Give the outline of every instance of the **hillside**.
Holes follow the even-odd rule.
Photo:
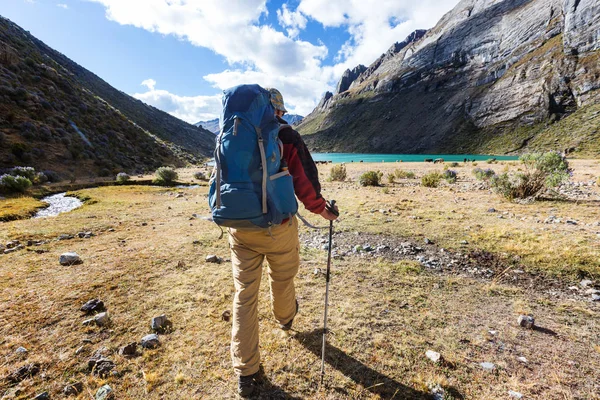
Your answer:
[[[200,128],[195,127],[119,91],[92,73],[46,45],[7,19],[0,17],[0,169],[20,165],[32,166],[39,170],[51,170],[65,177],[108,175],[121,171],[135,172],[154,169],[162,165],[182,166],[189,162],[197,162],[209,154],[214,146],[214,135]]]
[[[397,43],[366,69],[359,67],[344,74],[336,94],[327,93],[317,107],[298,127],[309,146],[319,151],[425,153],[516,153],[539,149],[556,149],[591,157],[600,156],[600,114],[595,111],[600,101],[600,3],[594,0],[509,0],[501,1],[463,0],[430,31],[416,31],[403,42]]]
[[[220,129],[219,126],[219,119],[217,118],[212,120],[206,121],[201,121],[195,124],[193,124],[197,127],[201,127],[216,135],[217,134],[218,134]]]

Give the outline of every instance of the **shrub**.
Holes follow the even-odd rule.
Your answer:
[[[491,169],[487,169],[475,168],[472,172],[474,176],[475,176],[477,180],[488,180],[494,176],[495,176],[495,172]]]
[[[13,167],[9,172],[11,175],[24,177],[32,181],[35,179],[36,173],[34,168],[32,167],[24,167],[16,166],[18,167]]]
[[[387,176],[388,183],[392,184],[393,183],[395,182],[395,177],[394,173],[388,173]]]
[[[395,177],[399,179],[414,179],[415,177],[415,173],[411,171],[405,171],[400,169],[396,169],[394,172]]]
[[[460,166],[461,165],[457,162],[453,162],[448,165],[452,168],[455,168]]]
[[[449,183],[455,183],[457,179],[457,175],[456,171],[448,169],[442,174],[443,179],[444,179]]]
[[[363,173],[359,178],[359,182],[361,186],[380,186],[380,181],[383,175],[383,173],[379,171],[370,171]]]
[[[20,159],[22,159],[29,150],[30,149],[28,145],[24,143],[12,143],[11,146],[11,153]]]
[[[520,160],[524,167],[524,171],[511,174],[506,172],[496,177],[492,180],[492,186],[496,192],[508,199],[517,199],[534,198],[549,189],[555,188],[565,181],[569,179],[571,170],[565,157],[557,152],[550,152],[546,153],[532,153],[521,156]]]
[[[195,173],[194,174],[194,178],[198,180],[206,180],[206,177],[204,173],[205,172],[199,171]]]
[[[48,182],[49,178],[42,172],[38,172],[40,173],[36,173],[34,180],[31,182],[34,184],[40,184]]]
[[[43,171],[43,173],[47,178],[49,182],[60,182],[62,179],[59,174],[54,171],[50,170],[47,170]]]
[[[442,178],[442,174],[438,172],[432,172],[425,175],[421,178],[421,182],[424,187],[436,187],[440,184],[439,183]]]
[[[0,191],[7,192],[7,193],[16,192],[23,193],[28,188],[32,185],[31,181],[25,177],[21,176],[14,176],[9,174],[5,174],[0,176]]]
[[[346,166],[342,164],[338,165],[335,165],[331,167],[329,179],[332,181],[343,181],[346,179],[347,175]]]
[[[120,184],[123,184],[129,181],[130,180],[130,176],[127,173],[121,172],[117,174],[116,178],[116,182]]]
[[[0,132],[0,145],[4,145],[6,141],[6,137],[4,133],[2,132]]]
[[[161,167],[156,170],[154,183],[161,185],[169,185],[173,183],[178,177],[178,173],[169,167]]]

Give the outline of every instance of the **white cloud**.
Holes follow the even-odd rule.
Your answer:
[[[56,6],[64,9],[68,9],[69,8],[67,4],[62,3],[58,3],[60,4],[56,4],[58,5]]]
[[[204,77],[216,89],[224,89],[240,83],[258,83],[264,86],[274,86],[282,91],[290,111],[305,115],[312,110],[323,93],[334,88],[345,69],[361,64],[369,65],[395,42],[402,40],[414,30],[432,27],[458,0],[333,0],[300,0],[295,7],[285,3],[276,12],[280,28],[261,23],[268,14],[268,0],[127,0],[87,0],[104,5],[107,18],[120,24],[133,26],[165,35],[172,35],[198,46],[207,48],[224,57],[230,67],[224,71],[216,71]],[[156,82],[147,79],[143,84],[149,91],[135,96],[154,105],[162,104],[169,107],[167,111],[193,122],[200,115],[215,115],[221,107],[213,96],[181,97],[165,91],[155,89]],[[299,33],[306,29],[309,20],[319,23],[326,28],[335,27],[346,30],[349,40],[338,49],[329,49],[319,40],[313,43],[299,38]],[[330,51],[334,56],[334,63],[325,64],[325,60]]]
[[[145,79],[141,84],[142,86],[146,86],[150,91],[153,91],[155,87],[156,83],[156,81],[152,79]]]
[[[297,11],[293,12],[288,9],[287,4],[283,4],[282,8],[277,10],[277,14],[278,20],[281,26],[286,29],[289,37],[294,38],[298,36],[301,30],[304,30],[308,21],[302,13]]]
[[[179,96],[164,90],[155,89],[156,82],[152,79],[147,79],[141,84],[148,88],[148,92],[132,94],[132,96],[142,101],[166,112],[189,123],[193,124],[202,121],[217,118],[221,109],[221,94],[209,96]]]

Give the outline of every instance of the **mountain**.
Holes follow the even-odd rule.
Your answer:
[[[319,104],[298,127],[309,147],[321,151],[340,151],[416,153],[519,153],[527,151],[554,149],[577,153],[582,156],[600,156],[600,2],[596,0],[463,0],[429,31],[416,31],[403,42],[397,43],[365,70],[360,66],[344,75],[335,94],[327,92]]]
[[[195,124],[194,125],[198,127],[201,127],[216,135],[220,132],[219,119],[217,118],[212,120],[206,121],[201,121]]]
[[[87,176],[110,175],[120,171],[134,172],[154,169],[162,165],[182,166],[190,162],[198,162],[209,155],[214,147],[214,135],[204,129],[195,127],[138,100],[114,88],[97,76],[46,45],[7,19],[0,17],[0,169],[19,165],[32,166],[39,170],[52,170],[66,176]]]
[[[303,119],[304,117],[299,115],[293,114],[286,114],[283,118],[285,119],[284,120],[288,122],[288,124],[292,125],[296,125],[300,123]]]

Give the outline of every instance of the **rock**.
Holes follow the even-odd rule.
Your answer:
[[[20,354],[24,354],[28,353],[28,350],[26,348],[22,347],[18,347],[15,351],[15,353]]]
[[[466,245],[470,243],[466,240],[463,240],[459,243],[462,245]]]
[[[45,392],[41,393],[36,396],[35,396],[33,400],[50,400],[50,396],[48,392]]]
[[[432,242],[434,241],[429,240],[431,239],[425,238],[424,240],[425,244],[429,245],[434,243]]]
[[[77,350],[76,348],[75,354],[77,355],[81,353],[85,349],[85,345],[82,345],[84,346],[80,346]]]
[[[82,382],[76,382],[76,383],[68,385],[65,386],[63,390],[63,394],[67,396],[77,395],[78,394],[82,392],[84,387]]]
[[[521,356],[522,357],[517,357],[517,360],[522,363],[526,364],[529,361],[526,358]]]
[[[108,312],[103,312],[96,315],[95,315],[94,319],[95,323],[99,326],[103,326],[106,325],[109,321],[109,316]]]
[[[18,383],[22,381],[27,378],[31,377],[39,373],[40,369],[40,365],[37,363],[32,363],[21,367],[7,376],[6,380],[11,383]]]
[[[600,290],[596,289],[587,289],[585,292],[586,295],[589,295],[600,294]]]
[[[58,240],[62,241],[63,240],[70,240],[74,238],[74,236],[70,234],[61,234],[58,238]]]
[[[89,318],[91,319],[84,320],[82,323],[83,326],[88,326],[94,323],[95,323],[95,319],[93,318]]]
[[[522,327],[528,329],[533,329],[535,321],[535,320],[532,316],[526,315],[520,315],[518,319],[518,324]]]
[[[113,400],[114,398],[114,393],[111,387],[107,384],[99,388],[95,395],[95,400]]]
[[[353,252],[358,253],[359,253],[364,250],[362,246],[360,245],[355,245],[353,249]]]
[[[215,255],[208,255],[207,257],[206,255],[205,261],[209,263],[215,263],[220,264],[222,260],[217,256]]]
[[[88,301],[80,308],[80,310],[89,314],[97,312],[101,312],[105,310],[104,302],[98,299],[92,299]]]
[[[162,314],[162,315],[152,318],[151,325],[151,329],[158,332],[163,332],[172,326],[171,322],[170,322],[165,314]]]
[[[425,354],[427,358],[431,360],[434,363],[438,363],[442,361],[442,357],[440,353],[431,350],[427,350]]]
[[[600,295],[596,294],[593,294],[592,297],[592,301],[600,301]]]
[[[62,265],[68,266],[69,265],[81,264],[83,262],[82,261],[78,254],[74,252],[69,252],[67,253],[62,253],[64,254],[60,255],[59,262]]]
[[[588,280],[583,280],[580,282],[580,286],[583,288],[586,288],[594,283],[592,282],[594,281]]]
[[[141,339],[141,343],[140,343],[143,348],[152,349],[157,348],[160,344],[160,343],[158,335],[154,334],[150,334],[145,336]]]
[[[7,249],[11,249],[16,247],[21,244],[19,240],[14,240],[6,243],[6,247]]]
[[[523,397],[524,396],[520,393],[515,391],[510,390],[512,391],[508,391],[508,393],[509,397],[517,399],[522,399]]]
[[[228,322],[230,320],[231,316],[231,312],[228,310],[227,310],[222,313],[222,320]]]
[[[109,232],[115,232],[115,229],[114,228],[110,228],[106,231]]]
[[[115,364],[111,359],[101,357],[95,360],[91,369],[93,374],[100,377],[107,377],[111,370],[115,368]],[[88,367],[90,366],[91,358],[88,362]]]
[[[564,222],[566,222],[566,224],[574,225],[578,225],[578,222],[574,220],[568,219]]]
[[[492,371],[496,369],[496,368],[495,364],[488,362],[484,362],[480,363],[480,365],[484,370],[488,371]]]
[[[137,343],[135,342],[128,343],[130,344],[124,346],[119,349],[119,354],[125,357],[131,357],[136,355],[137,353]]]

